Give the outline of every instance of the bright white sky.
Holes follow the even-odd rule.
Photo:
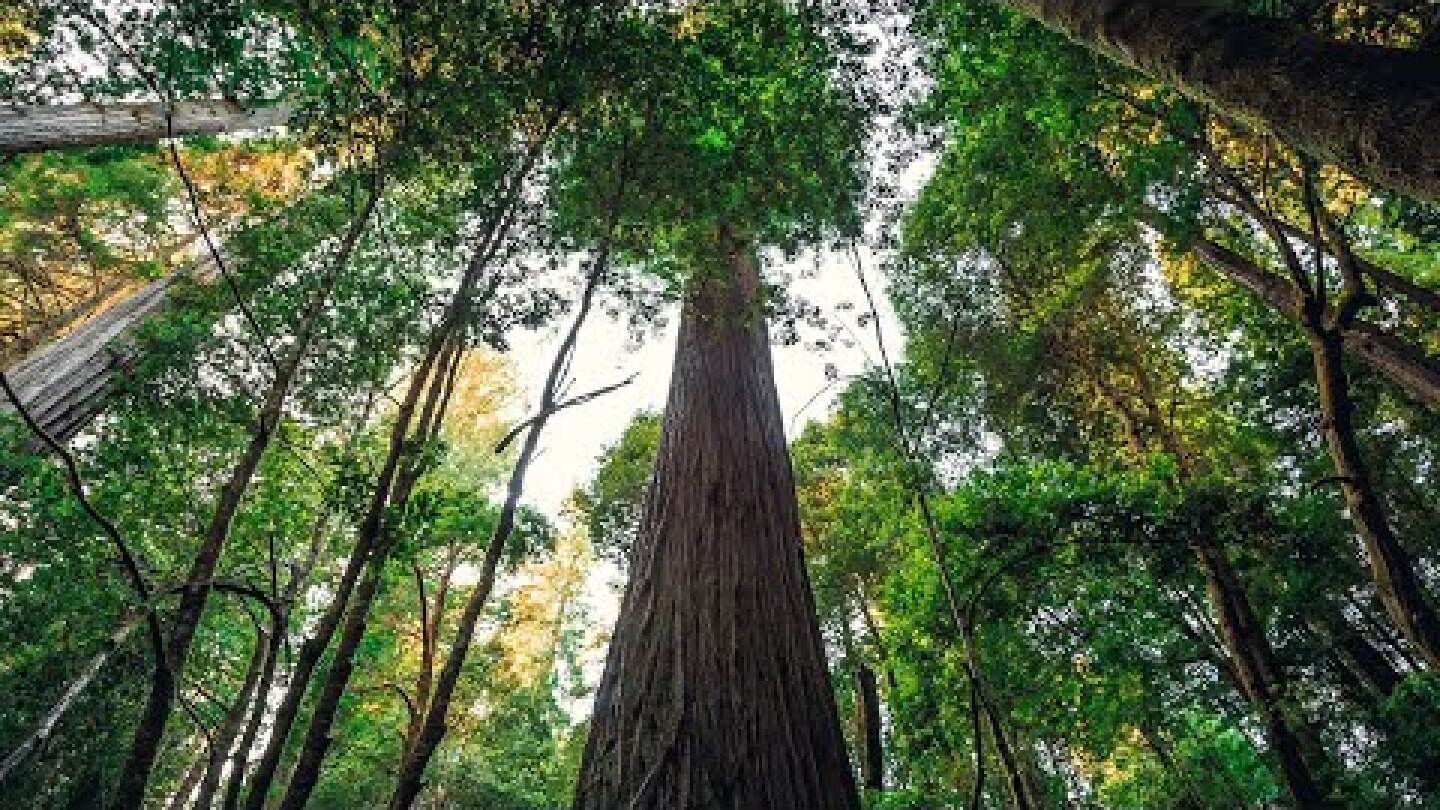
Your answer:
[[[544,431],[539,454],[526,479],[524,502],[558,519],[565,498],[594,474],[596,458],[605,445],[617,440],[636,412],[646,409],[662,411],[668,390],[678,312],[672,312],[664,336],[650,338],[638,350],[626,352],[627,328],[597,313],[591,317],[582,333],[575,364],[573,393],[580,393],[621,380],[638,371],[636,382],[599,399],[555,416]],[[832,320],[848,323],[856,345],[850,349],[837,344],[823,352],[805,347],[805,340],[793,346],[773,345],[777,386],[789,436],[793,439],[809,420],[824,418],[833,399],[844,386],[844,376],[863,372],[869,357],[878,362],[872,325],[860,328],[855,319],[867,308],[851,260],[838,255],[825,261],[811,279],[797,276],[789,286],[791,292],[824,309]],[[526,408],[533,408],[568,318],[549,330],[516,336],[510,356],[523,389]],[[880,320],[893,361],[903,344],[898,324],[885,296],[885,283],[877,262],[866,260],[865,271],[880,310]],[[834,364],[843,379],[827,387],[825,364]],[[840,302],[850,302],[855,308],[848,312],[835,309]]]

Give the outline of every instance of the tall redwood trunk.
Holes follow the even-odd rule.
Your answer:
[[[1337,41],[1315,34],[1288,20],[1264,18],[1223,8],[1227,4],[1198,0],[994,0],[1068,36],[1092,50],[1175,85],[1186,95],[1212,104],[1229,114],[1262,124],[1290,144],[1324,162],[1336,164],[1376,184],[1432,201],[1440,199],[1440,66],[1440,54]]]
[[[598,694],[574,804],[575,810],[755,808],[818,808],[854,810],[860,806],[844,744],[802,552],[797,506],[765,325],[757,303],[759,284],[755,258],[746,248],[726,243],[718,274],[694,285],[685,303],[659,451],[641,527],[630,564],[630,576]]]

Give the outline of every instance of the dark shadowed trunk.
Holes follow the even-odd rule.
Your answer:
[[[884,789],[884,764],[881,720],[877,678],[874,670],[862,662],[855,671],[857,702],[856,708],[858,740],[863,788],[867,790],[880,791]]]
[[[1381,703],[1392,694],[1403,678],[1384,653],[1341,613],[1338,605],[1329,604],[1328,599],[1321,609],[1315,610],[1305,616],[1306,625],[1328,647],[1351,682],[1354,701],[1372,710],[1378,709]]]
[[[1286,686],[1263,627],[1250,604],[1247,593],[1223,549],[1198,545],[1196,555],[1206,582],[1208,594],[1219,625],[1220,635],[1244,693],[1260,716],[1270,745],[1280,763],[1282,779],[1296,807],[1302,809],[1339,807],[1329,799],[1313,769],[1321,755],[1310,728],[1285,710]]]
[[[1290,20],[1264,18],[1222,8],[1229,4],[1190,0],[995,0],[1108,57],[1173,84],[1188,95],[1266,127],[1288,143],[1322,161],[1338,165],[1374,183],[1424,199],[1440,199],[1440,54],[1336,41],[1308,31]]]
[[[264,673],[269,665],[269,657],[272,646],[269,641],[270,631],[257,626],[255,645],[240,688],[214,736],[214,740],[200,786],[193,804],[195,808],[211,808],[220,785],[222,776],[234,745],[243,732],[252,702]]]
[[[758,302],[759,284],[756,260],[748,248],[725,242],[719,272],[695,283],[686,298],[656,465],[630,567],[630,576],[598,694],[574,803],[576,810],[743,808],[858,808],[859,802],[842,735],[801,548],[798,513],[766,329]]]
[[[1354,404],[1349,395],[1347,375],[1343,365],[1344,341],[1340,328],[1310,327],[1310,340],[1320,398],[1323,431],[1352,522],[1364,545],[1373,583],[1383,606],[1396,627],[1416,648],[1431,668],[1440,668],[1440,622],[1415,571],[1413,561],[1393,532],[1357,440],[1353,420]]]

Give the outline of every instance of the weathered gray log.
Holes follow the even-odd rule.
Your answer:
[[[168,308],[171,286],[184,273],[202,284],[214,279],[217,271],[213,260],[207,258],[188,269],[149,283],[57,340],[40,349],[5,371],[7,378],[35,422],[58,441],[65,441],[77,434],[99,411],[111,382],[133,356],[134,339],[142,325]],[[7,401],[0,400],[0,414],[8,414],[13,410]]]
[[[165,138],[254,130],[283,125],[289,120],[292,109],[288,104],[247,107],[226,99],[176,102],[167,122],[167,105],[157,102],[84,103],[53,105],[0,105],[0,156],[65,148],[149,143]]]
[[[171,280],[167,278],[152,282],[63,337],[45,347],[6,372],[21,401],[37,423],[60,442],[71,438],[95,415],[108,384],[128,356],[131,340],[141,325],[167,305],[169,298],[167,293]],[[8,403],[0,402],[0,413],[8,413],[11,409]]]

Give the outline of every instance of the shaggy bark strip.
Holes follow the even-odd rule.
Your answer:
[[[721,278],[695,284],[684,308],[659,452],[621,610],[597,699],[574,806],[578,810],[624,808],[858,808],[859,803],[843,740],[801,547],[798,513],[765,324],[756,305],[759,285],[756,261],[746,247],[726,245]]]
[[[1189,96],[1266,127],[1288,143],[1322,161],[1338,165],[1381,186],[1435,202],[1440,195],[1440,55],[1328,39],[1287,20],[1262,18],[1198,0],[996,0],[1097,52],[1174,85]]]

